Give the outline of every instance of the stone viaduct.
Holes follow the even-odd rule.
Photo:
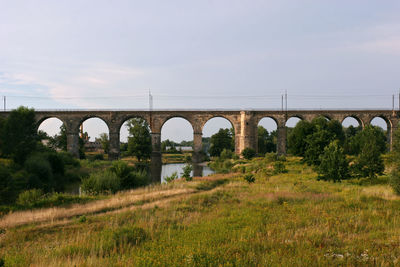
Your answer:
[[[194,150],[193,157],[193,162],[199,162],[202,148],[202,133],[205,123],[212,118],[217,117],[221,117],[229,120],[234,129],[235,135],[235,152],[239,155],[244,148],[249,147],[257,150],[257,127],[260,120],[266,117],[271,118],[276,122],[277,128],[277,152],[280,154],[286,154],[286,123],[289,118],[294,117],[304,120],[310,121],[318,116],[322,116],[342,122],[345,118],[350,117],[355,118],[363,128],[371,122],[371,120],[377,117],[381,118],[387,123],[387,129],[389,146],[391,148],[393,132],[398,126],[400,112],[391,110],[298,110],[280,111],[258,110],[162,110],[153,111],[133,110],[126,111],[106,110],[74,110],[58,111],[44,110],[42,111],[36,111],[36,118],[38,127],[45,120],[49,118],[57,118],[65,124],[67,133],[67,143],[68,151],[77,157],[78,153],[79,127],[86,120],[90,118],[100,118],[107,124],[109,131],[110,146],[109,157],[113,159],[119,158],[120,148],[120,129],[124,122],[131,118],[138,117],[145,119],[149,124],[151,130],[153,153],[153,158],[161,157],[161,129],[165,122],[170,119],[176,117],[184,118],[192,125],[193,129]],[[7,116],[9,112],[0,112],[0,115]]]

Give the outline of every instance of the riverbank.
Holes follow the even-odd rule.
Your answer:
[[[274,174],[269,171],[274,166],[263,159],[255,159],[250,162],[243,162],[244,170],[255,177],[255,183],[248,183],[243,178],[247,173],[220,174],[202,178],[196,178],[191,183],[181,180],[168,184],[158,185],[120,193],[107,199],[67,208],[43,209],[40,214],[20,213],[14,218],[5,216],[0,221],[0,256],[8,266],[83,266],[292,266],[355,266],[366,265],[393,266],[398,264],[400,259],[399,241],[400,235],[400,198],[394,195],[387,183],[387,177],[383,176],[372,183],[361,183],[356,180],[334,183],[315,180],[317,175],[310,167],[302,164],[299,158],[290,158],[284,163],[288,173]]]

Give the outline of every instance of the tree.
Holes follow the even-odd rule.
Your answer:
[[[310,165],[320,165],[320,155],[324,152],[324,148],[334,140],[338,140],[338,145],[343,145],[345,138],[345,136],[342,125],[337,121],[333,120],[329,121],[324,117],[319,117],[312,120],[312,122],[299,122],[292,130],[288,139],[289,151],[296,155],[304,157],[304,161]]]
[[[338,141],[333,141],[324,149],[324,153],[320,157],[320,164],[317,169],[319,175],[318,179],[327,180],[331,180],[335,182],[345,179],[349,176],[348,166],[348,162],[344,153],[343,149],[339,146]]]
[[[100,136],[100,142],[104,151],[104,153],[107,153],[108,155],[109,149],[109,138],[107,133],[101,133]]]
[[[66,128],[65,124],[62,124],[60,127],[60,133],[55,135],[54,136],[49,138],[49,146],[54,149],[60,149],[64,151],[67,151],[67,139]]]
[[[263,155],[266,153],[272,152],[276,152],[276,140],[274,140],[274,131],[270,133],[262,126],[258,126],[258,153]]]
[[[354,171],[359,177],[363,177],[374,178],[378,175],[382,174],[384,170],[384,166],[379,145],[378,145],[376,140],[372,138],[372,139],[364,143],[360,153],[356,159],[354,166]]]
[[[400,195],[400,128],[394,132],[393,141],[393,150],[391,154],[391,160],[393,164],[393,168],[391,173],[390,174],[390,184],[393,189],[394,192],[398,195]]]
[[[347,145],[347,149],[348,153],[352,155],[356,155],[360,154],[363,147],[365,143],[370,142],[373,140],[377,146],[378,152],[382,153],[386,152],[387,148],[386,136],[385,136],[384,132],[381,127],[376,126],[368,125],[363,130],[359,131],[353,136],[349,138]]]
[[[19,107],[18,109],[11,111],[8,117],[5,121],[3,125],[2,135],[0,139],[8,141],[4,143],[3,141],[1,151],[6,156],[12,157],[17,164],[22,164],[29,155],[34,151],[39,140],[36,127],[35,114],[34,110],[24,107]]]
[[[293,154],[297,156],[304,156],[305,152],[307,149],[307,144],[305,141],[307,136],[313,133],[314,129],[313,125],[309,122],[305,121],[299,121],[296,125],[295,127],[290,130],[290,134],[288,136],[288,152]]]
[[[135,156],[140,161],[150,158],[152,149],[150,130],[148,123],[144,119],[140,118],[134,118],[129,120],[127,125],[129,133],[128,142],[128,154]]]
[[[230,129],[223,129],[221,128],[217,133],[211,136],[210,143],[210,147],[209,152],[211,156],[220,156],[221,152],[225,149],[233,150],[232,141],[232,133]]]

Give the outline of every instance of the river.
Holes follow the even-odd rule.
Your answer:
[[[165,182],[164,178],[171,175],[175,172],[177,172],[178,176],[179,177],[180,177],[183,171],[182,170],[185,165],[184,163],[175,163],[173,164],[166,164],[162,165],[161,174],[161,182]],[[197,176],[207,176],[211,174],[215,173],[211,168],[207,166],[197,165],[193,165],[193,169],[194,169],[196,173],[194,175],[194,171],[191,172],[191,175]]]

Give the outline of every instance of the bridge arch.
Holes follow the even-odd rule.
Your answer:
[[[285,122],[285,126],[288,127],[295,127],[298,122],[304,120],[303,116],[299,115],[293,115],[289,117],[288,117]]]
[[[256,144],[257,152],[261,154],[264,154],[268,152],[276,152],[277,150],[277,140],[278,120],[275,118],[271,116],[265,116],[260,119],[257,124],[257,138],[255,138]]]
[[[363,120],[356,115],[348,115],[343,117],[340,122],[343,125],[347,125],[347,123],[351,123],[348,125],[351,125],[357,122],[359,127],[364,128],[365,125]]]
[[[213,116],[209,118],[202,124],[201,129],[201,135],[207,138],[207,137],[211,137],[212,135],[217,133],[220,129],[233,129],[233,134],[234,134],[233,138],[232,150],[235,151],[238,146],[238,135],[240,135],[241,134],[237,132],[237,129],[230,119],[224,116]],[[210,148],[209,143],[207,143],[202,146],[202,150],[207,153],[208,153]]]
[[[391,120],[386,117],[387,116],[382,115],[372,116],[368,123],[372,125],[381,127],[382,129],[386,131],[390,131],[390,130],[393,126]]]

